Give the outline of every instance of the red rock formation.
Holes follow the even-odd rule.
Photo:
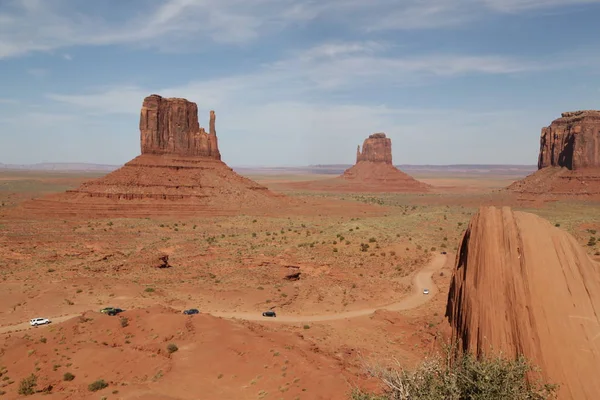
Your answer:
[[[380,162],[392,165],[392,158],[391,139],[386,137],[385,133],[376,133],[369,136],[363,143],[362,152],[360,150],[360,145],[357,151],[357,156],[356,163],[363,161]]]
[[[550,126],[541,129],[540,150],[538,161],[538,169],[549,167],[563,167],[573,170],[600,167],[600,111],[588,110],[562,113],[562,117],[553,121]]]
[[[209,134],[199,127],[196,104],[183,99],[175,98],[165,99],[158,95],[152,95],[144,99],[140,119],[141,155],[130,161],[121,168],[101,178],[85,182],[78,188],[56,196],[51,196],[24,203],[23,208],[30,212],[37,210],[54,215],[142,216],[162,214],[197,214],[226,215],[263,209],[269,210],[281,208],[290,201],[285,196],[272,193],[265,187],[237,174],[222,161],[218,147],[215,124],[216,117],[214,112],[210,111]]]
[[[427,192],[431,189],[430,185],[420,182],[393,166],[392,161],[391,139],[387,138],[384,133],[376,133],[371,135],[364,141],[362,151],[359,145],[357,149],[356,164],[347,170],[339,177],[311,182],[293,182],[287,186],[301,190],[310,190],[332,192],[412,192],[416,193]]]
[[[464,351],[469,351],[479,355],[500,352],[509,357],[522,354],[541,369],[546,380],[560,384],[559,399],[580,400],[600,398],[600,381],[596,378],[600,367],[600,269],[571,235],[553,226],[547,221],[533,214],[513,211],[509,208],[483,207],[472,219],[462,239],[449,292],[446,315],[452,327],[454,338],[461,339]]]
[[[218,147],[215,125],[215,116],[214,111],[210,111],[210,131],[207,135],[205,130],[199,126],[197,104],[181,98],[164,98],[155,94],[145,98],[142,106],[139,123],[142,154],[168,154],[184,156],[205,157],[220,160],[221,156]]]
[[[538,171],[524,179],[511,184],[507,189],[519,193],[522,199],[550,199],[558,197],[573,197],[600,198],[600,111],[589,110],[563,113],[561,118],[555,120],[549,126],[542,129],[540,140],[540,150],[538,158]]]

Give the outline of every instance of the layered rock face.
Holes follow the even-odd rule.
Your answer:
[[[218,146],[215,125],[215,112],[210,112],[209,133],[199,126],[196,104],[180,98],[164,98],[158,95],[151,95],[144,99],[140,117],[140,137],[142,154],[127,163],[121,168],[101,178],[85,182],[78,188],[65,193],[23,203],[27,213],[38,211],[53,216],[87,215],[94,216],[143,216],[163,214],[192,215],[204,214],[217,215],[230,215],[244,212],[251,213],[282,208],[290,202],[285,196],[272,193],[265,187],[237,174],[222,161]]]
[[[559,399],[578,400],[600,398],[600,381],[597,376],[600,366],[600,269],[571,235],[553,226],[547,221],[533,214],[513,211],[509,208],[483,207],[472,219],[462,239],[449,292],[446,315],[452,327],[454,338],[462,341],[463,350],[479,355],[500,352],[509,357],[522,354],[541,369],[546,380],[560,384]]]
[[[508,190],[519,194],[522,200],[549,200],[567,197],[594,199],[600,199],[600,111],[589,110],[563,113],[561,118],[555,120],[549,126],[542,129],[540,140],[540,150],[538,158],[538,171],[523,179],[508,186]]]
[[[181,98],[166,98],[153,94],[144,99],[140,115],[140,121],[139,125],[141,142],[141,154],[166,154],[197,157],[205,157],[220,160],[221,156],[219,151],[215,127],[215,111],[210,111],[209,133],[199,126],[197,104]]]
[[[568,112],[562,113],[562,117],[552,122],[550,126],[541,129],[540,150],[538,161],[538,169],[549,167],[563,167],[572,170],[600,167],[600,111],[589,110],[585,111]]]
[[[392,165],[392,148],[391,139],[386,137],[385,133],[376,133],[369,136],[365,141],[364,141],[361,152],[360,145],[357,150],[356,164],[363,161],[378,162],[384,163]]]

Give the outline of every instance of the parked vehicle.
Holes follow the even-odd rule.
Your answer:
[[[49,319],[45,318],[35,318],[30,320],[30,324],[31,326],[35,326],[49,324],[52,322]]]
[[[267,311],[262,313],[262,316],[267,317],[276,317],[276,313],[273,311]]]
[[[190,315],[194,314],[198,314],[200,313],[198,309],[187,309],[189,310],[185,310],[184,309],[183,314]]]
[[[426,295],[429,294],[429,289],[425,289],[422,291],[424,292],[422,293]]]
[[[110,307],[106,307],[100,310],[101,314],[102,313],[108,314],[106,315],[112,316],[116,315],[122,312],[123,312],[123,310],[119,308]]]

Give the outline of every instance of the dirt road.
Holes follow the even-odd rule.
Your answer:
[[[415,275],[413,279],[413,286],[412,293],[398,302],[372,308],[357,310],[334,314],[300,316],[294,315],[289,316],[283,315],[279,315],[274,318],[264,318],[261,313],[223,313],[215,312],[209,313],[212,315],[225,318],[234,318],[253,321],[264,321],[286,323],[293,323],[316,322],[338,320],[369,315],[373,313],[377,310],[401,311],[416,308],[424,304],[439,292],[432,279],[433,273],[441,269],[444,265],[446,261],[447,255],[438,254],[434,256],[430,263]],[[429,295],[423,294],[423,289],[429,289]]]
[[[424,304],[432,298],[438,293],[438,289],[432,279],[432,274],[443,267],[446,261],[447,255],[438,254],[434,256],[430,263],[417,273],[413,279],[413,286],[412,293],[398,302],[372,308],[357,310],[334,314],[314,315],[301,316],[295,315],[279,315],[275,318],[267,318],[263,317],[261,312],[247,313],[209,312],[213,316],[225,318],[233,318],[254,321],[260,321],[284,323],[296,323],[329,321],[346,319],[369,315],[373,313],[377,310],[401,311],[416,308]],[[0,327],[0,334],[19,331],[29,329],[43,329],[46,325],[35,328],[30,326],[28,321],[20,324]],[[71,314],[62,316],[50,318],[52,322],[50,325],[62,322],[80,315],[81,314]],[[429,295],[423,294],[423,289],[429,289]]]
[[[43,325],[36,327],[32,327],[28,321],[20,324],[5,326],[0,327],[0,334],[19,331],[29,329],[41,329],[45,327],[50,326],[54,324],[63,322],[72,318],[79,316],[81,314],[71,314],[67,315],[50,318],[51,324],[47,325]]]

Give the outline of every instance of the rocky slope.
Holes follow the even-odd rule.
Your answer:
[[[560,384],[559,399],[600,399],[600,381],[596,378],[600,367],[600,269],[571,235],[553,226],[547,221],[533,214],[513,211],[509,208],[484,207],[474,216],[463,236],[449,293],[446,314],[452,327],[454,338],[462,340],[463,349],[478,354],[500,351],[509,356],[523,354],[542,369],[543,376],[551,382]]]
[[[542,128],[540,140],[540,149],[538,159],[538,171],[526,178],[509,185],[508,190],[518,193],[524,198],[531,197],[545,198],[566,197],[600,198],[600,111],[587,110],[562,113],[561,118],[554,120],[550,126]]]

